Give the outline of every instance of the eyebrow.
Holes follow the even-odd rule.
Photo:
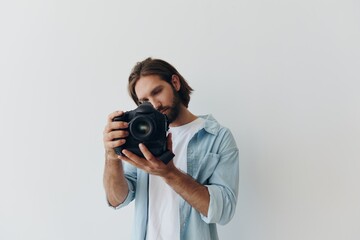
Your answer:
[[[160,85],[158,86],[151,90],[153,91],[150,92],[150,96],[154,96],[160,89],[161,91],[163,87],[164,86]],[[149,100],[146,98],[142,98],[138,100],[141,102]]]

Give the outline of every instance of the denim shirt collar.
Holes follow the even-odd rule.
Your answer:
[[[204,126],[204,130],[209,133],[213,135],[216,135],[220,129],[220,125],[219,124],[211,114],[207,114],[209,115],[201,115],[197,116],[205,120]]]

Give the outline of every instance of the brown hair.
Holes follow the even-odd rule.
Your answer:
[[[128,89],[129,93],[136,104],[139,105],[140,103],[138,98],[135,92],[135,86],[137,82],[140,78],[144,76],[155,75],[159,76],[161,79],[167,82],[172,85],[172,76],[175,75],[179,76],[181,86],[178,92],[180,98],[183,105],[187,107],[190,100],[190,95],[193,90],[186,81],[181,75],[172,65],[161,59],[156,59],[149,58],[137,63],[133,68],[129,76]]]

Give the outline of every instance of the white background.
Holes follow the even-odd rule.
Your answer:
[[[0,182],[0,240],[22,240],[129,239],[133,217],[133,205],[118,211],[107,208],[102,183],[103,159],[102,133],[108,113],[118,109],[130,110],[136,107],[126,92],[127,76],[135,63],[149,56],[163,58],[175,66],[195,90],[189,108],[196,114],[212,113],[222,124],[230,128],[235,136],[240,150],[240,192],[236,215],[228,225],[219,228],[220,239],[265,240],[360,239],[360,43],[360,3],[356,0],[323,0],[159,1],[135,1],[35,0],[29,1],[13,0],[0,3]]]

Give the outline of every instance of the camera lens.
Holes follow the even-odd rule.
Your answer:
[[[147,122],[143,121],[140,122],[139,121],[135,127],[135,131],[140,135],[144,135],[148,134],[150,130],[150,126]]]
[[[152,120],[143,116],[139,116],[135,118],[134,118],[130,126],[129,127],[130,132],[134,138],[140,141],[144,141],[148,140],[154,130],[154,125]]]

